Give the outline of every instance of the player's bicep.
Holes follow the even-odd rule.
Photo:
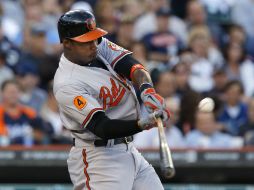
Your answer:
[[[86,127],[86,126],[89,122],[95,113],[99,111],[103,111],[102,107],[98,102],[96,99],[91,96],[86,92],[81,93],[70,88],[66,87],[61,89],[56,92],[55,96],[58,102],[61,111],[68,115],[68,117],[72,118],[75,122],[79,123],[81,127]]]

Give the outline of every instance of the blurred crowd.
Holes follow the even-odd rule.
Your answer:
[[[57,32],[57,20],[65,12],[71,9],[83,9],[91,11],[95,14],[98,26],[109,32],[106,37],[113,42],[133,52],[133,56],[141,62],[150,73],[157,92],[165,98],[166,104],[172,113],[170,121],[166,125],[166,134],[170,148],[237,148],[254,145],[254,4],[254,0],[120,0],[42,0],[0,0],[0,84],[1,88],[0,99],[0,147],[12,144],[20,144],[25,146],[55,144],[69,144],[72,140],[68,131],[62,126],[56,101],[52,92],[52,81],[62,51]],[[156,128],[136,135],[134,141],[138,148],[158,148],[159,139]],[[198,102],[205,97],[211,97],[215,102],[214,112],[204,113],[197,110]],[[142,113],[146,114],[144,107],[142,106]]]

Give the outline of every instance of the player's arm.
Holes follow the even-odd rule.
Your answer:
[[[129,54],[124,57],[116,63],[114,68],[117,73],[131,80],[134,85],[139,88],[141,96],[141,98],[148,112],[151,113],[155,111],[156,110],[163,110],[163,120],[167,120],[170,116],[169,110],[167,110],[165,106],[164,99],[158,94],[156,92],[153,86],[150,75],[145,69],[143,65]]]
[[[163,113],[161,112],[163,111],[157,111],[155,112],[150,114],[146,116],[141,117],[139,120],[127,120],[111,119],[106,116],[104,112],[97,112],[86,127],[89,130],[97,136],[104,139],[110,139],[124,137],[128,136],[133,135],[144,130],[146,130],[150,129],[155,126],[156,122],[156,118],[161,117]]]
[[[152,84],[151,79],[149,75],[145,70],[145,69],[141,63],[132,56],[132,52],[121,47],[111,42],[105,38],[101,38],[103,39],[98,47],[98,51],[101,56],[108,61],[113,69],[120,75],[130,80],[138,87],[139,87],[144,83],[148,83]],[[139,74],[136,74],[135,70],[139,70],[141,71],[137,73]]]
[[[108,118],[105,113],[98,101],[92,96],[90,96],[89,92],[83,91],[83,93],[80,93],[80,87],[70,84],[71,85],[62,86],[55,90],[55,96],[59,105],[59,108],[63,114],[61,114],[66,125],[72,126],[72,121],[74,121],[80,125],[80,128],[85,128],[87,129],[99,137],[106,139],[116,138],[128,136],[132,135],[146,129],[149,129],[155,126],[155,117],[158,117],[162,115],[161,111],[155,115],[153,113],[148,115],[148,118],[141,117],[139,120],[130,120],[128,121]],[[75,131],[77,129],[72,129]]]

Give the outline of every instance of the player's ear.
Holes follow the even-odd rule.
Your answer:
[[[62,43],[63,43],[64,48],[69,49],[71,49],[72,45],[72,41],[68,39],[64,39]]]

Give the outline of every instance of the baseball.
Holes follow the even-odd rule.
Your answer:
[[[199,111],[206,112],[212,112],[214,110],[214,106],[215,106],[214,102],[212,98],[207,97],[207,98],[202,99],[199,103],[198,107]]]

